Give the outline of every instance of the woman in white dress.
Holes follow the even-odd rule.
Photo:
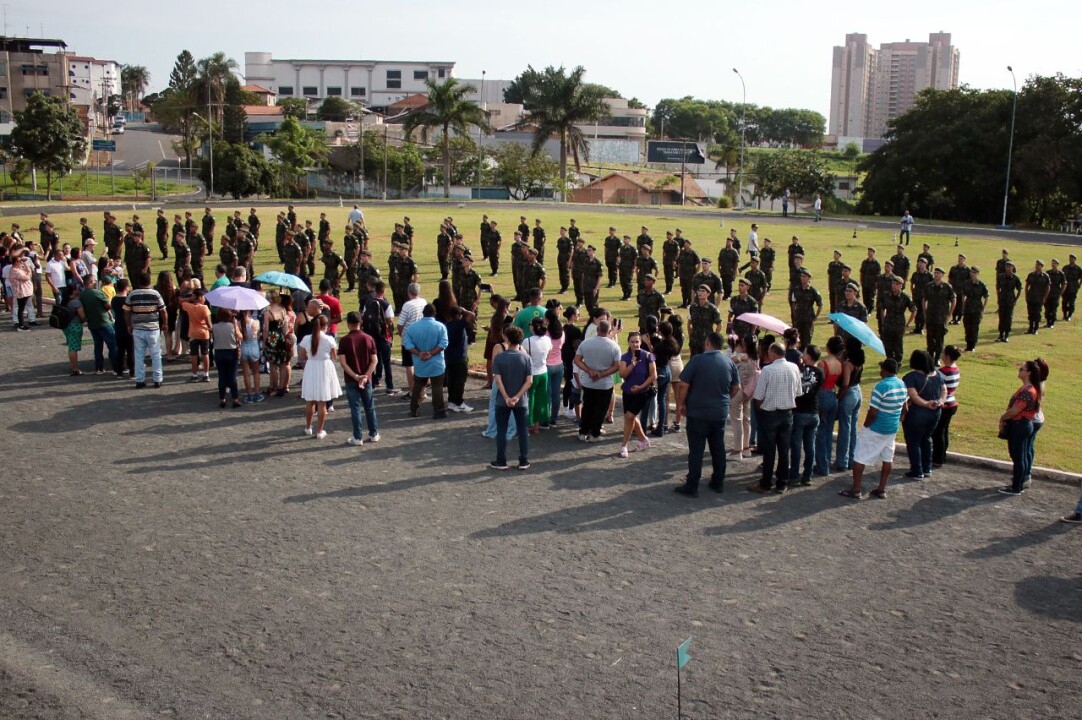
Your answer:
[[[323,439],[327,434],[324,429],[327,412],[327,402],[339,397],[342,393],[336,367],[337,345],[335,338],[327,333],[328,321],[326,316],[320,315],[315,321],[313,332],[299,343],[300,358],[306,361],[303,372],[301,388],[301,397],[306,401],[305,422],[305,435],[313,435],[312,419],[314,413],[318,412],[316,438]]]

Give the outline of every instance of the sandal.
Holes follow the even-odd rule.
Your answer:
[[[880,499],[884,499],[888,496],[885,490],[876,489],[871,491],[870,491],[869,495]]]
[[[79,376],[83,375],[82,371],[80,370],[73,370],[69,372],[70,377],[71,376]]]
[[[839,492],[840,496],[856,500],[862,500],[864,497],[862,492],[855,492],[850,489],[846,489]]]

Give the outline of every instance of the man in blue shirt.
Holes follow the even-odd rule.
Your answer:
[[[410,401],[410,417],[418,417],[420,403],[427,385],[431,380],[434,417],[440,419],[448,417],[443,388],[446,365],[443,353],[450,342],[446,327],[435,319],[435,309],[432,304],[426,304],[423,310],[421,319],[409,325],[402,339],[402,348],[413,356],[414,378]]]
[[[864,425],[858,435],[856,447],[853,456],[853,486],[838,494],[853,499],[863,499],[862,478],[865,467],[881,461],[882,465],[880,484],[871,493],[874,497],[885,498],[887,483],[892,470],[896,436],[907,397],[907,390],[902,380],[897,377],[899,365],[896,360],[889,358],[880,363],[881,380],[874,388]]]
[[[678,397],[679,413],[686,418],[688,447],[688,475],[685,483],[676,487],[674,492],[690,497],[697,497],[705,447],[709,445],[712,462],[712,476],[709,487],[716,492],[723,492],[726,469],[725,432],[729,411],[729,400],[741,390],[737,369],[731,359],[721,353],[723,339],[719,333],[711,331],[706,338],[704,351],[693,356],[680,375],[681,386]]]

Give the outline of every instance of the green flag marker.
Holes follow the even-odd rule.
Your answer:
[[[679,645],[676,652],[678,670],[684,668],[691,658],[689,651],[692,638],[690,637]]]

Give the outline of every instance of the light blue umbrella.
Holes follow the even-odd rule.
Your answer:
[[[881,354],[886,355],[884,346],[881,340],[867,324],[851,316],[836,312],[829,314],[829,319],[841,329],[865,345],[875,350]]]
[[[252,279],[264,284],[298,290],[307,290],[309,289],[302,279],[295,275],[279,271],[265,271]]]
[[[267,307],[269,303],[260,292],[244,287],[231,285],[221,287],[209,292],[205,296],[206,301],[214,307],[232,310],[260,310]]]

